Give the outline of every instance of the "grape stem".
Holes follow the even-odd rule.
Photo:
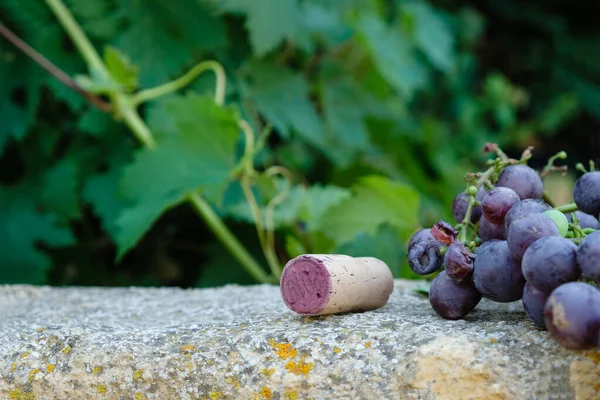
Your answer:
[[[568,213],[576,211],[578,211],[578,206],[574,203],[571,203],[560,206],[555,207],[553,208],[564,213]]]
[[[542,199],[550,206],[553,207],[555,207],[554,201],[551,198],[548,192],[544,190],[543,193]]]
[[[476,201],[477,192],[482,185],[490,179],[490,178],[497,169],[501,169],[502,167],[511,162],[507,159],[502,161],[487,169],[479,178],[475,183],[475,193],[470,194],[469,200],[465,216],[460,224],[459,241],[464,244],[467,242],[467,230],[471,220],[472,211]],[[499,149],[496,151],[500,151]]]
[[[41,67],[63,84],[75,91],[85,98],[93,105],[104,112],[111,112],[112,108],[111,104],[94,94],[89,92],[84,89],[72,78],[49,60],[26,43],[4,25],[0,21],[0,34],[3,36],[15,46],[34,61]]]
[[[561,151],[549,158],[547,163],[545,167],[543,169],[540,174],[540,178],[545,178],[552,170],[566,171],[566,166],[560,167],[556,167],[554,166],[554,162],[558,159],[566,159],[567,155],[565,151]]]

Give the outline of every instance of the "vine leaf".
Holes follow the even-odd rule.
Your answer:
[[[104,53],[104,61],[113,79],[122,86],[125,90],[130,92],[137,88],[138,82],[139,68],[131,63],[131,61],[121,52],[117,49],[111,46],[106,46]]]
[[[408,35],[396,26],[387,26],[382,19],[371,13],[363,13],[358,21],[357,26],[360,34],[363,38],[377,68],[381,74],[399,93],[408,98],[412,96],[413,92],[426,84],[428,80],[428,68],[420,61]]]
[[[196,59],[208,51],[223,50],[227,44],[227,37],[224,25],[215,14],[210,6],[204,2],[193,0],[163,1],[153,0],[129,1],[116,2],[120,5],[119,12],[126,16],[127,27],[120,36],[116,37],[115,45],[131,58],[133,62],[140,66],[140,83],[145,87],[159,85],[172,78],[189,66],[190,60]]]
[[[246,22],[246,26],[249,32],[250,42],[255,55],[259,56],[263,56],[278,46],[286,39],[293,39],[297,33],[300,22],[300,18],[301,10],[297,0],[263,0],[259,1],[251,0],[227,0],[220,6],[227,11],[240,11],[246,14],[247,18]]]
[[[38,205],[33,200],[36,196],[35,189],[25,184],[13,189],[0,188],[0,217],[2,224],[0,231],[0,251],[2,258],[0,265],[0,280],[4,283],[18,283],[41,284],[46,283],[46,270],[50,267],[51,262],[48,256],[40,250],[39,245],[55,247],[62,247],[72,245],[75,240],[70,230],[63,226],[59,226],[53,214],[38,212]]]
[[[285,200],[274,209],[274,227],[278,228],[286,226],[290,226],[296,222],[302,222],[308,232],[316,232],[321,219],[330,208],[338,204],[350,196],[350,192],[346,189],[331,185],[323,186],[316,184],[308,188],[301,186],[293,186]],[[251,210],[247,202],[244,200],[226,208],[227,214],[232,217],[243,221],[252,223],[254,220]],[[266,204],[262,204],[260,212],[264,215],[266,211]],[[271,198],[276,194],[271,193]],[[262,202],[264,203],[268,202],[268,199]]]
[[[66,158],[53,167],[48,169],[45,174],[43,180],[43,186],[41,195],[45,208],[51,211],[65,221],[80,218],[81,214],[79,206],[79,180],[80,170],[75,160]]]
[[[238,117],[232,108],[223,108],[216,105],[211,97],[191,94],[184,97],[180,96],[173,97],[165,102],[165,118],[171,119],[173,131],[162,133],[163,141],[158,143],[156,149],[142,149],[137,152],[132,163],[125,168],[119,186],[120,191],[126,199],[132,202],[121,214],[117,221],[119,232],[116,237],[119,258],[133,246],[160,216],[163,212],[184,200],[192,193],[199,190],[203,196],[214,203],[220,203],[230,180],[230,174],[236,162],[235,151],[240,132],[237,123]]]
[[[402,183],[394,181],[382,176],[373,175],[361,178],[353,187],[353,195],[327,211],[320,220],[318,229],[334,240],[340,245],[352,240],[360,233],[376,236],[379,226],[386,223],[398,230],[400,237],[405,238],[418,226],[418,209],[419,197],[417,192],[412,187]]]
[[[455,40],[450,26],[445,19],[441,11],[437,10],[427,3],[422,1],[405,4],[405,12],[411,16],[413,21],[415,39],[419,47],[434,66],[442,71],[447,72],[454,66],[455,54]]]
[[[298,133],[307,142],[321,148],[325,148],[326,142],[323,132],[323,126],[309,98],[309,86],[304,78],[288,69],[263,63],[255,63],[248,66],[248,76],[252,83],[245,86],[245,96],[254,102],[257,108],[284,138],[289,138],[292,130]]]

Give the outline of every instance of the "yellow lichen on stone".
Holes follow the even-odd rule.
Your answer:
[[[372,343],[371,341],[367,341],[365,344],[365,348],[369,348],[370,347]]]
[[[13,372],[16,370],[16,364],[14,361],[11,365],[10,371]]]
[[[498,340],[494,338],[491,338],[489,339],[491,343],[497,343],[498,341]]]
[[[300,361],[297,363],[293,361],[291,361],[286,364],[285,368],[290,372],[297,375],[305,375],[307,378],[311,369],[313,368],[314,364],[312,363],[302,363],[304,362]]]
[[[298,392],[294,390],[293,391],[285,392],[284,395],[285,400],[297,400],[298,398]]]
[[[107,391],[107,387],[104,385],[101,385],[97,386],[97,390],[96,388],[97,393],[101,394],[105,394]]]
[[[141,379],[144,371],[142,369],[138,369],[133,371],[133,377],[134,381],[137,381]]]
[[[265,378],[270,378],[275,372],[276,371],[275,368],[268,368],[270,369],[264,368],[260,373],[265,376],[267,377]]]
[[[503,379],[495,366],[482,361],[478,354],[481,350],[489,353],[486,358],[491,360],[503,358],[495,349],[488,347],[484,348],[465,339],[442,336],[421,347],[414,356],[415,370],[415,375],[403,375],[403,385],[413,390],[424,391],[430,391],[434,399],[443,400],[484,399],[489,400],[502,400],[515,398],[512,394],[507,382]]]
[[[192,362],[190,362],[186,364],[186,368],[187,370],[192,371],[194,370],[194,366]]]
[[[146,400],[146,397],[140,392],[136,392],[135,396],[135,400]]]
[[[37,369],[30,370],[29,375],[29,380],[32,381],[37,373],[41,372],[41,369],[39,368],[35,368]]]
[[[55,365],[53,364],[48,364],[47,363],[46,368],[47,373],[52,373],[54,371],[55,367]]]
[[[47,329],[43,327],[39,327],[41,328],[36,329],[36,332],[40,333],[45,331]]]
[[[237,377],[232,376],[230,377],[226,377],[224,381],[232,386],[237,390],[239,390],[241,387],[241,382],[239,378]]]
[[[68,345],[61,351],[65,354],[69,354],[71,350],[71,346],[69,345]]]
[[[272,391],[268,388],[270,387],[264,386],[260,392],[260,397],[263,399],[269,400],[272,399],[273,395]]]
[[[281,344],[276,344],[276,354],[283,360],[292,358],[296,357],[297,353],[297,349],[291,347],[291,344],[287,343],[279,343]]]
[[[25,351],[27,352],[22,353],[20,356],[21,359],[25,358],[31,354],[29,351]]]
[[[186,352],[190,352],[194,351],[195,347],[196,346],[190,345],[183,345],[185,346],[181,346],[181,351],[185,353]]]
[[[8,399],[11,400],[35,400],[35,395],[32,393],[22,392],[22,391],[18,389],[14,389],[9,392],[9,396]]]
[[[101,371],[102,373],[103,368],[101,366],[97,366],[92,369],[92,374],[94,375],[98,375]]]
[[[596,351],[588,351],[585,356],[572,362],[570,368],[570,384],[573,389],[575,400],[600,400],[600,352]]]
[[[212,400],[218,400],[222,398],[223,396],[222,392],[210,392],[209,394],[209,398]]]
[[[341,353],[342,349],[338,347],[334,347],[333,350],[334,353],[337,354]]]

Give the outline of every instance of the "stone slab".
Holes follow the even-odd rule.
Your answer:
[[[146,288],[61,288],[18,286],[0,286],[0,399],[282,399],[499,399],[600,399],[600,353],[596,351],[573,351],[562,349],[546,332],[538,330],[527,320],[520,303],[501,304],[484,301],[463,321],[442,320],[432,311],[427,299],[414,291],[419,282],[397,280],[389,303],[379,310],[363,313],[303,318],[284,307],[277,285],[233,286],[208,289]]]

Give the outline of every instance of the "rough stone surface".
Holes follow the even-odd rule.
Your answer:
[[[200,290],[128,288],[59,288],[16,286],[0,287],[0,399],[423,399],[600,399],[600,354],[596,351],[568,351],[558,346],[547,333],[536,329],[527,319],[520,303],[498,304],[484,301],[463,321],[441,320],[432,310],[427,299],[411,290],[420,284],[397,280],[389,302],[384,308],[364,313],[315,317],[300,317],[283,306],[278,287],[266,285],[247,287],[232,286]]]

